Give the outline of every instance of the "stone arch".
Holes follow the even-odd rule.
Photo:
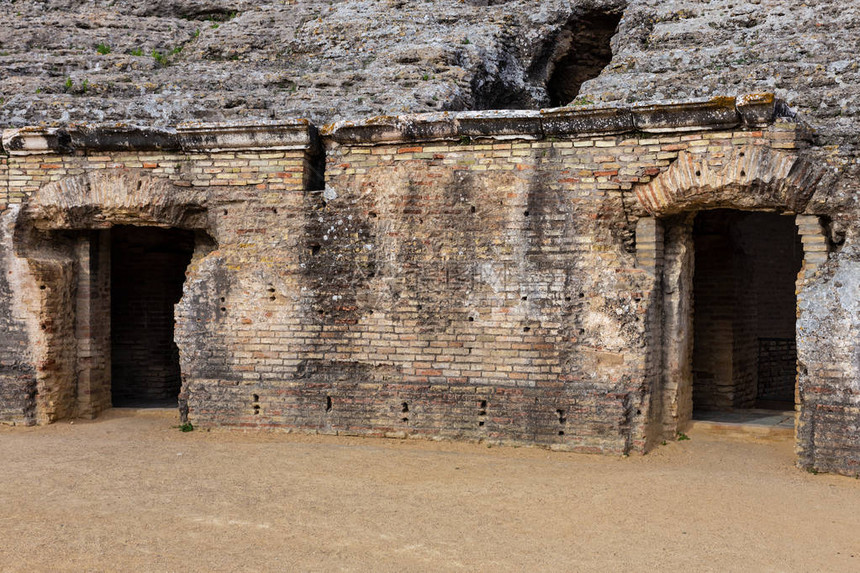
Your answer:
[[[647,183],[636,187],[635,192],[639,203],[650,214],[657,217],[705,209],[730,208],[745,210],[775,210],[781,212],[802,212],[826,172],[798,154],[779,151],[764,146],[746,145],[733,148],[716,166],[714,157],[706,153],[699,154],[682,151],[669,168]]]
[[[22,211],[23,219],[39,230],[82,229],[96,229],[119,225],[145,225],[166,226],[187,229],[203,229],[207,227],[205,203],[205,196],[194,188],[177,186],[165,178],[156,178],[138,170],[117,169],[91,172],[69,177],[47,184],[34,194]]]
[[[110,327],[99,324],[106,312],[109,321],[110,301],[104,302],[104,289],[111,290],[109,269],[110,239],[105,231],[115,226],[156,227],[192,231],[200,238],[194,250],[203,255],[214,247],[205,194],[197,189],[176,185],[165,177],[155,177],[143,170],[112,169],[92,171],[51,182],[40,188],[18,212],[14,233],[14,251],[20,261],[25,261],[26,277],[21,281],[31,337],[32,359],[35,371],[33,422],[46,423],[73,416],[93,417],[110,405]]]

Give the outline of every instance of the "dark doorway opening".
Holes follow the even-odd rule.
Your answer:
[[[174,341],[174,306],[181,298],[186,269],[191,259],[195,243],[194,233],[190,231],[149,227],[118,226],[111,229],[111,397],[114,406],[157,407],[175,407],[181,384],[178,348]]]
[[[796,305],[795,283],[803,261],[803,251],[793,218],[767,213],[715,210],[698,213],[694,222],[695,268],[693,283],[694,314],[693,385],[693,407],[695,412],[732,411],[747,409],[794,410],[797,353],[795,341]]]
[[[572,20],[559,35],[555,43],[552,72],[547,81],[547,92],[552,106],[562,106],[571,103],[578,95],[582,84],[586,81],[597,77],[610,62],[612,58],[611,39],[614,35],[621,19],[621,15],[601,12],[591,12]]]

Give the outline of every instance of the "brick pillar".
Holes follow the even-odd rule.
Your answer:
[[[662,222],[652,217],[643,217],[638,220],[636,226],[636,253],[637,267],[647,271],[652,275],[662,268],[664,249],[664,230]]]
[[[110,397],[110,252],[109,231],[92,231],[83,233],[78,237],[75,249],[77,264],[77,283],[75,333],[77,348],[76,373],[77,379],[76,416],[93,418],[101,411],[111,406]]]
[[[825,231],[818,217],[814,215],[796,215],[796,223],[803,246],[804,255],[802,268],[798,278],[799,282],[808,277],[814,275],[820,265],[826,262],[828,254],[827,247],[827,243]]]

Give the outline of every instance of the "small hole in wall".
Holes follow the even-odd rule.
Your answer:
[[[40,290],[44,290],[46,289],[46,285],[40,285]]]
[[[253,409],[254,415],[258,415],[260,411],[260,405],[258,404],[254,404]]]
[[[273,207],[272,210],[273,214],[278,214],[278,212],[277,208]]]
[[[745,177],[746,176],[746,172],[743,170],[741,170],[740,175],[741,177]]]
[[[224,209],[226,210],[223,210],[223,215],[226,216],[228,215],[228,210]]]
[[[225,297],[220,297],[220,302],[224,303],[226,301]]]
[[[409,419],[408,417],[403,417],[402,419],[401,417],[401,422],[406,423],[408,423]]]
[[[557,409],[556,412],[558,419],[559,424],[563,424],[562,425],[566,423],[565,410],[563,409]]]
[[[220,310],[222,313],[226,313],[227,310],[226,307],[221,307]]]
[[[571,301],[571,297],[566,295],[564,300],[568,302]]]
[[[583,292],[580,292],[578,295],[579,298],[584,298],[584,296],[585,296]]]
[[[557,432],[559,436],[564,436],[565,434],[566,433],[562,430],[561,430]]]
[[[745,152],[740,152],[739,155],[741,157],[745,157]]]
[[[324,200],[322,200],[321,203],[321,207],[324,208],[327,206],[327,202]]]
[[[695,173],[696,177],[701,176],[701,171],[697,170]]]
[[[44,331],[45,329],[46,331],[47,327],[45,323],[40,323],[40,329]]]
[[[402,402],[401,408],[401,412],[404,413],[408,413],[409,411],[408,403],[406,402]]]
[[[471,205],[470,210],[471,213],[475,213],[476,211],[476,207]]]
[[[142,188],[142,180],[139,180],[137,183],[136,187],[138,191]]]
[[[529,217],[530,213],[529,211],[524,211],[523,215],[526,217]]]
[[[252,394],[254,403],[259,401],[259,395],[255,394]]]
[[[471,322],[475,321],[474,320],[474,318],[470,316],[469,318],[468,316],[468,321]]]
[[[482,420],[483,421],[479,421],[478,425],[480,426],[478,427],[483,427],[485,424],[486,423]]]
[[[311,245],[310,250],[311,248],[311,254],[313,255],[317,255],[321,249],[321,245],[315,244],[316,245]]]
[[[480,403],[479,407],[482,409],[486,409],[487,407],[487,400],[481,400]]]
[[[531,330],[529,326],[523,328],[523,332],[529,332]]]
[[[377,213],[375,212],[369,212],[369,217],[371,218],[375,218],[377,217]]]
[[[325,411],[329,413],[332,409],[332,397],[330,396],[326,396],[326,406]]]
[[[523,301],[527,301],[528,299],[528,297],[526,296],[522,296],[521,299]]]

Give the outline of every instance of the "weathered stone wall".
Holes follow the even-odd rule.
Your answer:
[[[110,405],[109,349],[104,326],[105,298],[99,291],[109,279],[110,265],[101,260],[83,238],[115,225],[135,225],[169,227],[199,231],[196,257],[203,257],[218,242],[236,243],[251,231],[240,226],[223,231],[221,212],[237,204],[274,202],[286,190],[300,190],[308,184],[311,141],[306,122],[249,127],[230,126],[218,131],[191,125],[175,133],[108,128],[99,132],[97,141],[87,129],[76,131],[71,138],[54,130],[23,130],[4,140],[5,149],[11,151],[4,174],[9,183],[3,188],[3,276],[18,286],[3,302],[13,308],[5,322],[10,336],[2,339],[9,351],[8,368],[16,375],[3,377],[11,398],[2,404],[25,414],[4,416],[4,420],[18,423],[47,422],[72,415],[94,415]],[[232,151],[196,153],[199,146]],[[15,332],[29,332],[27,341],[12,338]],[[254,229],[252,216],[242,220]],[[255,207],[270,213],[271,207]],[[125,151],[136,146],[143,151]]]
[[[12,270],[29,318],[41,324],[41,343],[31,336],[20,356],[41,382],[23,407],[35,412],[28,420],[48,421],[75,414],[79,323],[75,310],[81,262],[67,234],[127,224],[194,230],[197,240],[176,316],[182,378],[181,409],[194,424],[376,435],[450,437],[542,444],[569,450],[614,453],[645,450],[689,421],[691,388],[683,363],[690,333],[690,212],[724,207],[801,213],[819,189],[823,171],[802,158],[809,139],[796,123],[774,119],[774,102],[766,97],[666,106],[384,118],[325,128],[325,186],[311,128],[304,124],[256,127],[192,126],[176,130],[23,130],[3,138],[9,157],[5,202],[16,205],[3,215],[10,233],[4,246],[5,274]],[[801,288],[818,283],[825,254],[802,224],[806,262]],[[823,423],[820,412],[802,412],[801,447],[818,455],[817,442],[803,440],[809,424]],[[846,471],[833,448],[819,466]],[[9,325],[23,330],[27,320],[12,318]]]
[[[11,248],[14,231],[12,223],[15,219],[10,215],[8,206],[4,205],[0,214],[0,286],[0,330],[3,334],[0,338],[0,420],[8,423],[23,424],[31,421],[33,417],[35,386],[35,367],[31,360],[31,339],[26,322],[21,312],[21,302],[18,298],[21,289],[14,285],[16,264]],[[2,157],[0,167],[0,178],[6,175],[5,164],[6,158]]]
[[[733,148],[749,146],[795,147],[784,129],[683,134],[545,138],[529,129],[536,117],[524,115],[511,140],[465,136],[451,140],[433,130],[451,129],[446,118],[383,119],[361,125],[345,124],[328,131],[325,190],[306,194],[281,207],[302,215],[273,219],[291,239],[286,248],[257,261],[256,249],[244,254],[222,244],[218,256],[200,262],[214,279],[183,298],[180,335],[188,348],[195,337],[211,341],[187,367],[189,417],[199,423],[311,429],[315,431],[385,435],[426,435],[542,443],[573,450],[619,452],[644,449],[662,430],[649,434],[652,394],[661,384],[659,317],[648,316],[655,304],[654,278],[636,267],[632,241],[633,185],[649,179],[684,151],[710,156],[716,169]]]
[[[808,281],[798,297],[799,312],[797,330],[799,379],[798,388],[802,407],[799,416],[797,445],[801,464],[807,467],[853,475],[860,473],[860,455],[857,444],[860,433],[860,361],[858,357],[858,336],[856,320],[860,288],[860,266],[854,254],[843,251],[835,255],[833,260],[824,268],[818,280]]]

